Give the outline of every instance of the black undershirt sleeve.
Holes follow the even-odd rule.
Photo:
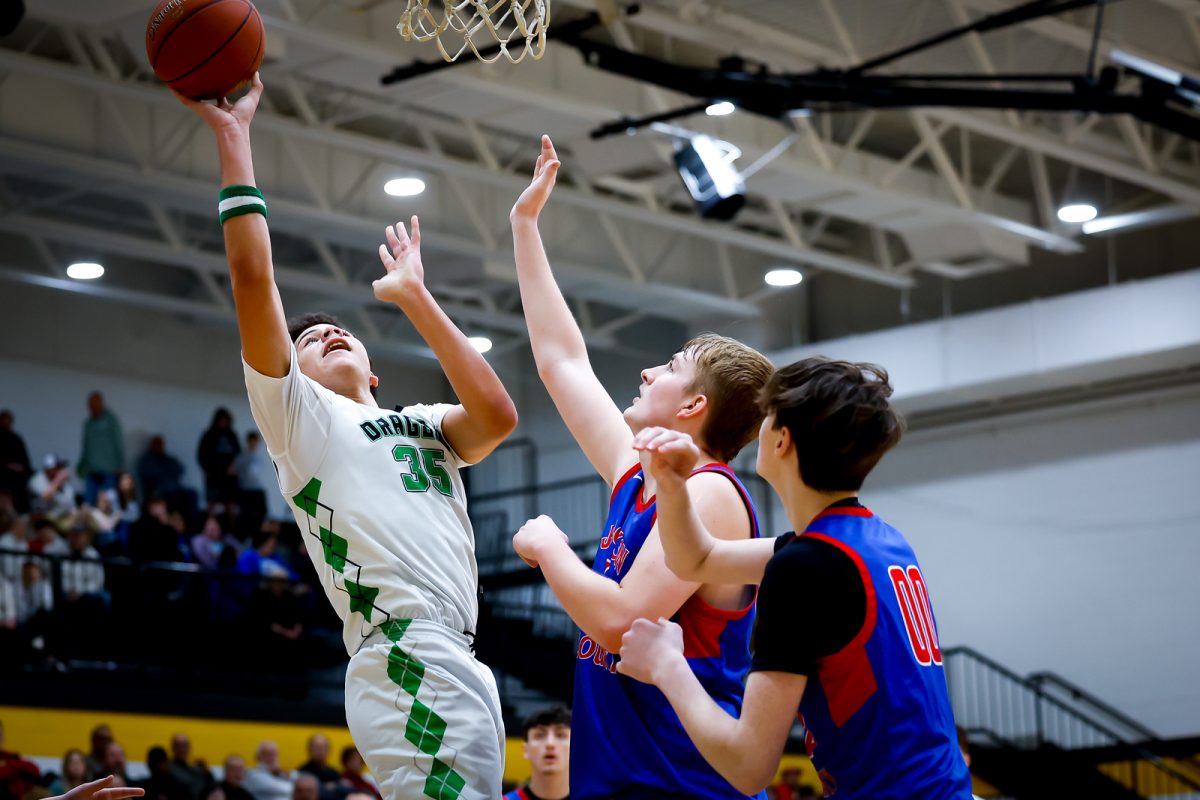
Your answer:
[[[787,534],[776,542],[776,553],[768,563],[759,591],[753,642],[752,671],[777,671],[812,676],[819,658],[838,652],[860,632],[866,618],[866,597],[862,578],[853,560],[836,546],[810,537]]]

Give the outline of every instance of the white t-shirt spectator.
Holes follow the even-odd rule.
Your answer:
[[[65,594],[89,595],[98,593],[103,590],[105,575],[98,551],[90,545],[79,554],[78,558],[69,557],[61,561],[62,589]]]
[[[245,770],[242,787],[254,796],[255,800],[291,800],[293,788],[293,781],[288,777],[277,776],[268,769],[260,765]]]
[[[66,517],[75,512],[77,493],[69,476],[62,484],[54,495],[47,501],[42,501],[41,496],[51,487],[51,480],[46,474],[44,470],[40,470],[30,478],[27,488],[33,506],[53,517]]]
[[[28,552],[28,545],[25,539],[11,532],[0,535],[0,578],[15,582],[20,580],[22,564],[28,559],[24,554]]]
[[[0,577],[0,628],[7,629],[15,628],[18,621],[17,599],[14,585],[4,577]]]

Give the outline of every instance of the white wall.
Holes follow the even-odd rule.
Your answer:
[[[967,644],[1022,674],[1052,669],[1166,736],[1200,734],[1200,498],[1200,387],[1088,406],[1076,406],[953,429],[913,434],[885,459],[866,487],[864,501],[909,537],[927,575],[943,645]]]

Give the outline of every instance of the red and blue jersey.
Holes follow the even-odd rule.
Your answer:
[[[748,797],[735,789],[701,757],[661,690],[615,672],[617,655],[605,650],[583,632],[578,641],[573,710],[570,792],[572,799],[668,800],[672,798],[743,800]],[[714,608],[693,594],[673,618],[683,629],[686,659],[708,694],[730,715],[740,716],[745,678],[751,663],[749,644],[754,618],[754,601],[738,611]],[[593,571],[619,583],[628,573],[656,520],[655,498],[642,502],[643,474],[639,464],[624,475],[614,487],[604,531],[593,566]],[[753,537],[760,535],[752,497],[726,464],[709,464],[693,472],[718,472],[733,481],[749,513]]]
[[[929,800],[970,800],[971,778],[958,746],[930,596],[913,550],[901,533],[861,506],[834,507],[817,516],[797,540],[813,537],[837,548],[855,562],[866,593],[866,620],[857,635],[839,651],[818,659],[800,704],[800,717],[806,728],[806,747],[830,797],[879,800],[906,798]]]

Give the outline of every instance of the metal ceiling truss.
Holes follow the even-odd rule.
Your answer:
[[[541,67],[514,73],[472,66],[422,77],[390,92],[377,85],[378,76],[414,49],[326,25],[310,3],[279,2],[283,17],[264,16],[270,36],[286,43],[285,53],[263,67],[269,93],[254,122],[260,181],[269,188],[272,230],[289,239],[288,255],[300,260],[277,266],[284,293],[320,297],[352,314],[369,338],[412,332],[377,307],[366,284],[387,215],[408,216],[378,193],[378,183],[401,167],[428,176],[430,200],[421,209],[431,284],[453,318],[469,328],[497,334],[499,351],[520,345],[525,326],[517,310],[506,211],[528,180],[537,133],[505,116],[548,114],[576,133],[556,138],[567,158],[544,232],[554,266],[594,348],[624,350],[622,334],[646,319],[689,325],[759,317],[763,269],[792,263],[900,290],[915,286],[917,269],[958,280],[1024,263],[1027,246],[1071,253],[1081,245],[1050,216],[1055,192],[1050,176],[1069,168],[1121,181],[1150,197],[1144,225],[1180,218],[1200,206],[1200,170],[1194,145],[1153,135],[1132,121],[1109,130],[1096,122],[938,108],[862,113],[835,138],[827,118],[795,120],[791,132],[750,116],[696,122],[740,146],[748,164],[779,144],[783,152],[749,182],[750,203],[734,225],[696,219],[674,173],[668,140],[656,141],[651,161],[616,169],[572,154],[590,127],[640,111],[669,109],[678,96],[646,85],[636,101],[616,108],[613,78],[596,71],[564,88],[556,74],[578,74],[572,51],[553,49]],[[128,30],[36,17],[39,29],[22,50],[0,48],[0,94],[12,93],[13,102],[0,105],[0,175],[38,179],[54,189],[0,215],[0,231],[27,238],[43,264],[4,264],[5,279],[81,291],[46,274],[50,248],[83,242],[151,264],[171,266],[194,276],[196,294],[161,306],[230,319],[219,236],[211,222],[216,167],[206,130],[161,88],[149,82]],[[684,9],[652,4],[608,29],[619,46],[632,50],[647,31],[725,55],[732,41],[753,42],[754,56],[778,71],[854,66],[863,55],[833,0],[819,0],[837,45],[812,41],[695,0]],[[78,219],[65,226],[50,216],[83,191],[139,201],[141,218],[115,231]],[[952,227],[975,232],[982,242],[973,253],[942,257],[911,250],[922,232]],[[1092,32],[1060,19],[1038,19],[1020,25],[1059,45],[1086,51]],[[57,94],[61,114],[39,126],[11,110],[28,99],[26,82]],[[876,132],[885,116],[890,131],[903,119],[914,143],[902,156],[883,155]],[[441,98],[452,93],[503,101],[511,115],[475,114],[465,99],[458,117]],[[1004,7],[998,0],[942,0],[958,24]],[[964,39],[973,64],[993,79],[998,70],[977,33]],[[1193,30],[1200,56],[1200,26],[1191,5],[1155,0]],[[1004,193],[1023,160],[1035,189],[1029,198]],[[88,293],[135,304],[153,302],[126,287]],[[429,356],[414,337],[396,346],[405,358]],[[558,0],[590,13],[595,0]],[[1100,58],[1117,43],[1101,36]]]

